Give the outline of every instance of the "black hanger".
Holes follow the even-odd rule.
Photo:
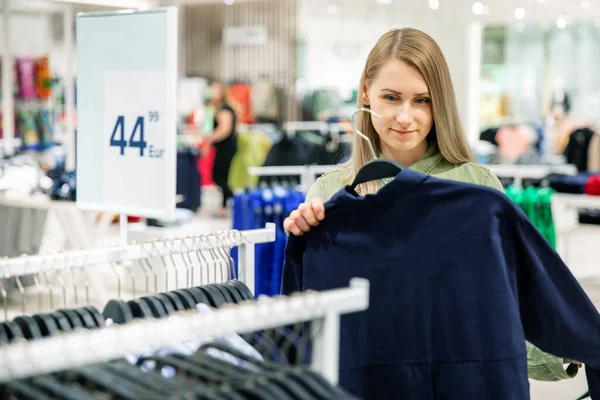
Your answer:
[[[101,387],[103,391],[114,395],[117,399],[132,400],[145,399],[153,397],[153,393],[140,386],[133,383],[129,380],[112,373],[106,371],[104,365],[97,366],[88,366],[69,371],[64,376],[71,381],[75,380],[85,385],[91,384],[92,388]]]
[[[184,289],[186,290],[192,295],[197,305],[198,304],[205,304],[209,306],[212,306],[211,302],[205,293],[201,290],[199,288],[193,287],[194,288]]]
[[[229,284],[229,281],[224,283],[221,286],[225,288],[230,294],[233,298],[234,303],[238,304],[239,303],[243,301],[244,301],[242,294],[238,289],[237,287],[231,284]]]
[[[168,316],[167,312],[163,304],[159,300],[152,296],[147,297],[143,297],[137,300],[145,303],[151,309],[152,315],[156,318],[164,318]]]
[[[19,325],[12,321],[5,321],[4,324],[6,331],[10,341],[12,341],[16,339],[23,339],[26,337],[25,336]]]
[[[168,395],[181,390],[181,387],[179,387],[168,379],[163,378],[160,374],[160,369],[158,373],[154,372],[143,372],[138,368],[129,364],[125,361],[119,361],[103,365],[104,369],[138,384],[142,385],[155,393],[154,396],[160,398],[169,397]]]
[[[220,292],[222,292],[221,293],[225,299],[226,303],[233,304],[235,304],[234,298],[227,287],[223,284],[213,284],[211,285],[207,285],[214,288]]]
[[[86,306],[85,309],[91,314],[95,321],[97,326],[101,328],[105,327],[105,320],[99,310],[94,307],[90,306]]]
[[[39,314],[37,315],[33,315],[32,317],[38,325],[41,331],[42,337],[53,336],[60,332],[58,325],[54,319],[50,316],[45,314]]]
[[[214,383],[214,384],[226,382],[230,383],[232,382],[226,380],[227,376],[214,371],[210,366],[207,368],[200,368],[194,363],[171,356],[166,356],[162,357],[148,357],[147,360],[152,360],[156,362],[159,369],[165,366],[170,366],[182,371],[186,374],[193,376],[207,383]],[[273,396],[273,394],[261,387],[257,385],[251,388],[246,386],[238,389],[243,392],[247,391],[256,398],[270,400],[279,400],[278,398]]]
[[[236,287],[237,287],[242,296],[243,300],[254,300],[254,297],[250,289],[242,282],[238,280],[231,280],[227,282],[227,283]]]
[[[236,357],[261,367],[264,369],[283,374],[295,380],[302,385],[318,398],[327,399],[336,399],[351,398],[348,394],[334,387],[320,375],[306,368],[297,366],[284,366],[266,361],[261,361],[251,357],[223,343],[212,343],[201,346],[197,354],[204,349],[212,347],[228,352]]]
[[[304,397],[301,389],[296,386],[289,387],[280,377],[270,373],[252,371],[248,369],[241,368],[235,365],[207,355],[203,352],[197,352],[194,356],[182,361],[189,363],[192,362],[199,365],[204,369],[210,369],[221,376],[226,377],[236,381],[251,380],[253,376],[260,375],[264,383],[265,378],[269,384],[261,387],[264,391],[274,395],[276,399],[289,399],[298,398],[304,400],[312,400]],[[172,356],[178,358],[183,358],[183,356],[176,354]],[[259,382],[262,380],[253,379]],[[297,390],[296,394],[291,394]]]
[[[57,312],[55,312],[48,315],[53,318],[55,321],[57,325],[59,330],[63,332],[69,332],[73,330],[73,327],[67,318],[64,314]]]
[[[42,335],[41,331],[34,319],[28,316],[21,316],[14,318],[13,322],[15,322],[21,329],[26,339],[41,339]]]
[[[186,309],[191,309],[195,308],[196,304],[195,300],[194,299],[190,293],[184,290],[177,290],[170,292],[177,296],[183,304]]]
[[[368,161],[358,172],[350,187],[353,191],[360,184],[385,178],[394,177],[402,171],[403,167],[394,161],[382,159]]]
[[[53,400],[53,398],[40,389],[37,388],[30,384],[20,381],[15,381],[17,382],[12,382],[6,385],[6,392],[3,394],[8,398],[14,398],[22,400]]]
[[[176,311],[181,311],[186,310],[186,308],[183,303],[179,298],[178,296],[171,292],[167,292],[163,294],[170,300],[174,307]]]
[[[97,400],[97,398],[92,396],[72,385],[66,385],[50,375],[44,375],[44,376],[31,379],[30,383],[44,390],[54,397],[66,400]]]
[[[9,343],[9,340],[8,335],[3,324],[0,324],[0,345]]]
[[[153,316],[152,310],[150,308],[145,302],[138,300],[131,300],[127,302],[127,304],[132,312],[134,318],[141,318],[139,319],[148,318],[152,318]]]
[[[88,311],[83,308],[77,308],[72,310],[73,311],[79,316],[83,323],[84,327],[91,330],[97,328],[95,319],[92,316]]]
[[[176,310],[173,304],[169,298],[162,293],[160,293],[153,296],[158,300],[159,300],[164,307],[168,315],[170,315],[176,312]]]
[[[83,322],[77,313],[69,309],[60,309],[56,312],[63,314],[66,317],[70,324],[73,329],[80,328],[84,328],[84,326]]]
[[[196,288],[203,291],[209,300],[210,304],[214,307],[218,308],[225,304],[226,300],[220,291],[208,285],[209,286],[201,286]]]
[[[102,313],[105,319],[111,318],[115,323],[120,324],[124,324],[133,321],[134,318],[131,310],[125,302],[121,300],[110,300],[105,307]]]

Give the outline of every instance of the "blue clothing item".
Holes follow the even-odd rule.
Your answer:
[[[489,188],[436,178],[406,168],[376,194],[361,197],[348,187],[338,192],[326,205],[326,219],[303,237],[289,237],[282,287],[284,294],[307,289],[322,290],[345,287],[353,276],[370,280],[370,304],[368,310],[342,317],[340,351],[340,385],[359,397],[369,399],[455,399],[518,400],[529,399],[525,340],[554,355],[586,363],[588,381],[593,399],[600,397],[600,332],[600,315],[565,264],[518,207],[499,191]]]

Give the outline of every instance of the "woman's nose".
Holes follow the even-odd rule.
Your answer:
[[[410,124],[412,121],[412,111],[410,106],[406,103],[405,103],[401,105],[397,111],[396,117],[396,121],[402,125],[406,124]]]

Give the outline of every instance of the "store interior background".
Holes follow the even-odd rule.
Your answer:
[[[353,112],[358,81],[368,53],[382,33],[392,28],[415,27],[431,35],[441,46],[450,67],[463,126],[470,142],[482,161],[488,160],[489,143],[479,141],[483,130],[508,124],[527,124],[552,130],[563,113],[552,98],[563,92],[569,98],[568,117],[595,127],[600,121],[600,0],[491,0],[476,2],[469,0],[297,0],[83,1],[5,0],[0,26],[1,67],[6,71],[7,54],[14,59],[47,57],[50,75],[53,79],[52,94],[43,99],[8,98],[2,90],[2,115],[25,111],[46,111],[50,130],[37,138],[28,139],[19,117],[13,130],[3,118],[0,150],[10,156],[13,145],[30,145],[29,153],[47,169],[64,162],[68,171],[75,167],[76,95],[75,15],[85,12],[177,5],[180,17],[179,62],[180,81],[178,109],[181,133],[205,133],[201,117],[190,124],[190,113],[203,111],[202,96],[205,79],[215,78],[225,82],[267,82],[274,88],[276,108],[274,119],[278,127],[289,121],[347,120]],[[565,210],[564,214],[554,216],[557,229],[572,230],[570,243],[558,243],[559,253],[569,253],[569,264],[593,299],[600,300],[600,283],[597,279],[599,263],[595,247],[600,239],[600,225],[573,223],[574,210]],[[213,231],[232,228],[232,220],[211,218],[221,200],[218,190],[203,178],[201,205],[190,219],[188,231]],[[79,247],[69,238],[78,234],[66,232],[60,218],[50,209],[41,241],[33,250],[44,253]],[[532,399],[565,399],[578,397],[586,388],[583,372],[571,381],[556,383],[532,382]],[[117,219],[107,220],[99,234],[99,216],[74,216],[85,220],[86,238],[80,246],[104,246],[119,243]],[[132,219],[129,239],[140,240],[167,235],[179,228],[155,228]],[[32,188],[19,184],[12,187],[2,186],[1,207],[12,207],[30,194]],[[563,163],[555,149],[560,138],[554,137],[540,151],[540,163]],[[5,256],[16,256],[24,252],[21,248],[4,249]],[[7,224],[4,235],[8,237],[17,229]],[[13,77],[4,72],[2,87]],[[246,130],[252,120],[245,121]]]

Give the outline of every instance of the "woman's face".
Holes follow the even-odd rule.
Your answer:
[[[408,154],[413,154],[420,158],[427,150],[428,145],[425,139],[431,130],[434,122],[432,113],[431,98],[428,87],[419,71],[414,67],[398,60],[392,60],[383,66],[369,87],[363,88],[363,103],[370,106],[371,110],[379,114],[382,118],[371,117],[372,123],[380,138],[382,152],[387,157],[393,159],[405,159]]]
[[[213,83],[210,88],[210,102],[213,104],[219,104],[223,102],[224,96],[223,89],[222,85],[221,85],[217,83]]]

